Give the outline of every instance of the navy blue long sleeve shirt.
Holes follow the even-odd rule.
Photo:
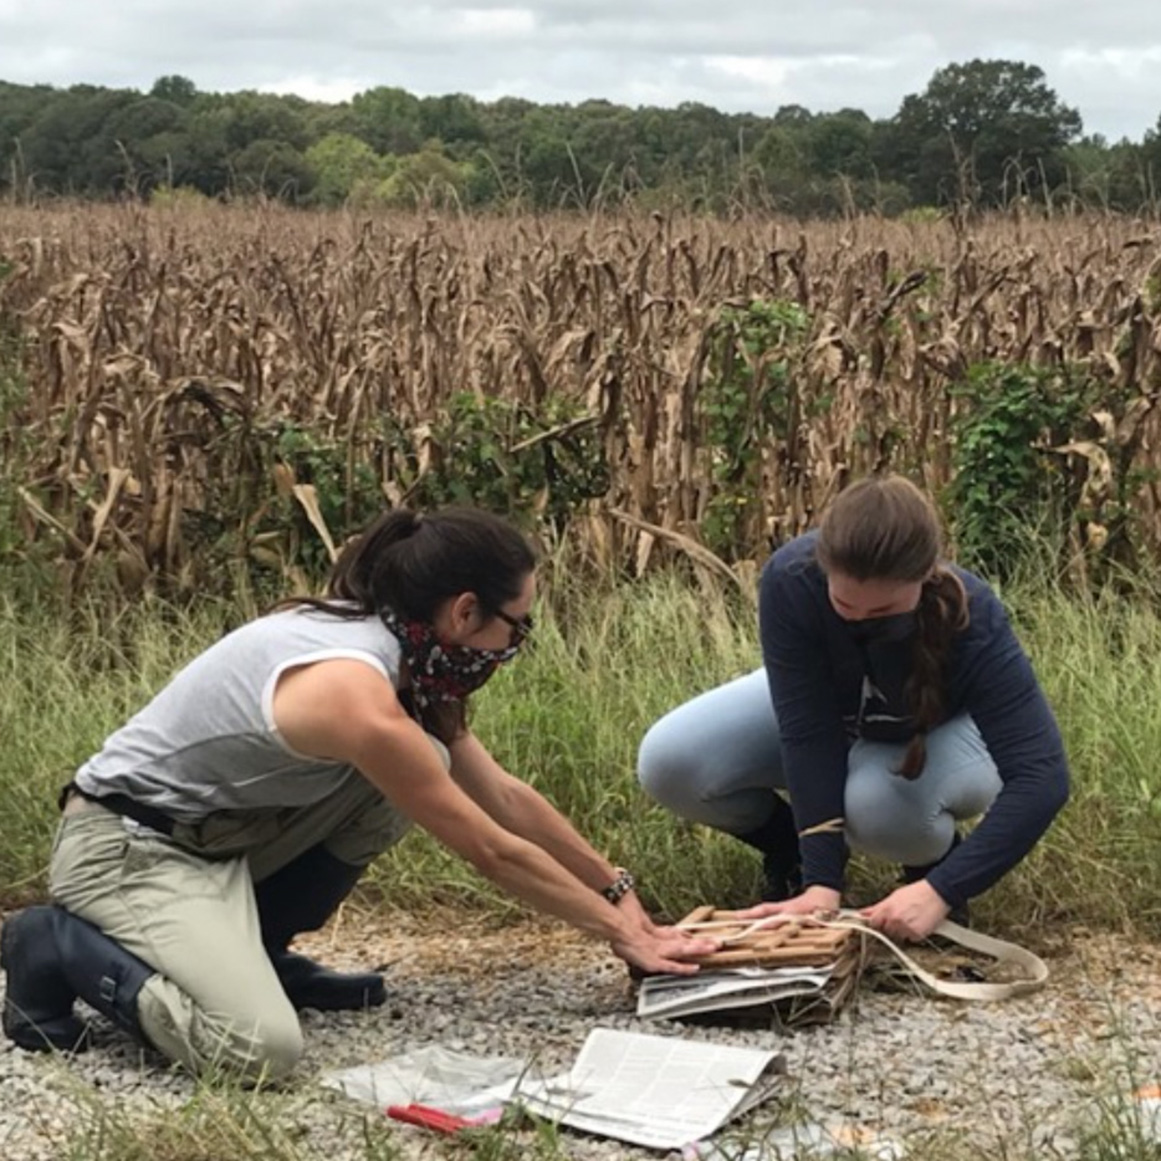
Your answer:
[[[843,816],[849,748],[855,738],[905,742],[916,732],[903,689],[912,667],[913,640],[860,645],[829,601],[826,577],[814,558],[815,532],[782,545],[767,562],[760,581],[759,618],[762,652],[780,732],[783,764],[796,823],[800,831]],[[955,637],[945,668],[944,709],[947,720],[964,712],[974,719],[1002,781],[1002,790],[976,829],[927,876],[929,884],[953,907],[988,889],[1029,852],[1068,798],[1068,768],[1059,731],[1029,662],[1013,632],[1000,601],[986,583],[968,571],[956,568],[969,600],[970,625]],[[802,838],[804,882],[842,890],[847,850],[842,834],[819,833]],[[876,712],[868,714],[865,699],[868,677],[876,693]]]

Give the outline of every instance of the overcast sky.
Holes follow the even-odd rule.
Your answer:
[[[377,84],[394,85],[421,95],[466,92],[486,101],[510,94],[541,102],[574,102],[596,97],[630,105],[702,102],[726,110],[768,114],[791,102],[819,112],[854,106],[876,117],[893,115],[906,93],[921,92],[937,67],[978,57],[1014,59],[1039,65],[1062,101],[1079,109],[1087,131],[1139,140],[1161,115],[1161,0],[797,0],[792,4],[771,0],[442,0],[76,0],[0,0],[0,80],[68,85],[82,82],[147,89],[158,75],[181,73],[203,90],[263,89],[337,101]]]

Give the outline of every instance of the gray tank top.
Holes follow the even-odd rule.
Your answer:
[[[102,749],[79,768],[74,781],[87,795],[122,793],[181,822],[195,823],[214,811],[310,805],[332,793],[351,772],[351,766],[298,754],[281,738],[272,718],[273,695],[279,677],[291,666],[344,657],[366,662],[398,689],[401,655],[397,640],[377,617],[345,620],[308,608],[297,608],[264,616],[231,632],[184,667],[154,699],[105,741]]]

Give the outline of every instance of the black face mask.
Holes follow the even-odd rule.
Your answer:
[[[861,645],[879,645],[903,642],[915,634],[917,630],[917,617],[915,609],[906,612],[848,622],[847,627],[850,633]]]

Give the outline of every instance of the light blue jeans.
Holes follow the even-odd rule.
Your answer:
[[[638,753],[638,776],[645,793],[681,817],[741,836],[758,829],[771,814],[771,794],[786,788],[778,729],[765,671],[761,669],[698,696],[663,716],[645,735]],[[895,774],[907,746],[856,740],[849,751],[844,810],[848,846],[906,866],[924,866],[938,861],[952,845],[956,821],[984,814],[1000,790],[1001,780],[976,725],[968,715],[961,715],[931,730],[927,738],[927,760],[921,776],[912,781]]]

